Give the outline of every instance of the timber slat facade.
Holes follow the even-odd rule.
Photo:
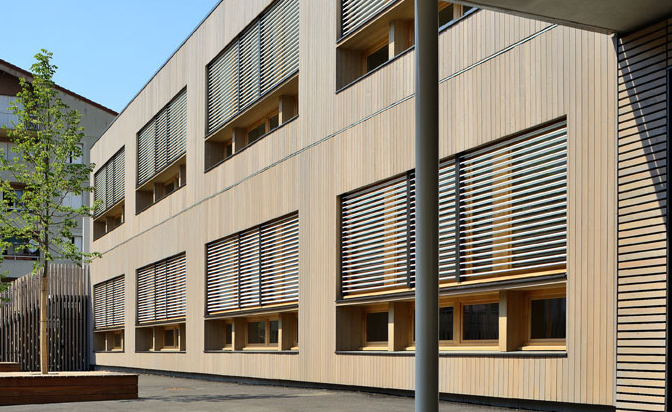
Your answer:
[[[668,246],[669,242],[667,161],[669,153],[668,143],[669,135],[668,122],[669,68],[672,64],[672,18],[618,39],[618,244],[617,347],[616,406],[619,411],[641,410],[654,411],[666,411],[665,392],[667,388],[666,373],[667,342],[668,292],[669,273]]]
[[[49,370],[54,371],[83,371],[89,369],[89,341],[90,281],[88,267],[82,268],[67,264],[50,264],[48,287],[49,298],[48,305],[48,318]],[[22,371],[40,371],[39,316],[40,276],[25,275],[13,282],[8,290],[0,294],[0,362],[19,362]]]

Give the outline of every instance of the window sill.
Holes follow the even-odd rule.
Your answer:
[[[221,350],[204,350],[203,353],[209,353],[218,354],[222,353],[235,354],[263,354],[286,355],[295,355],[299,354],[298,349],[286,350],[281,350],[283,351],[277,350],[231,350],[223,349]]]
[[[519,357],[540,358],[563,357],[567,357],[567,352],[557,351],[515,351],[505,352],[488,350],[472,351],[461,348],[459,350],[451,351],[445,351],[441,350],[438,357],[491,357],[495,358],[504,357]],[[387,351],[383,350],[373,351],[363,351],[357,350],[351,351],[345,350],[343,351],[335,351],[335,355],[348,355],[371,356],[415,356],[415,351]]]
[[[175,350],[172,349],[168,350],[150,350],[138,351],[137,349],[135,353],[141,353],[162,354],[186,354],[186,350]]]
[[[116,350],[94,350],[94,353],[102,353],[106,354],[113,353],[122,353],[126,352],[122,349],[118,349]]]
[[[181,186],[178,187],[174,190],[168,194],[162,197],[155,202],[146,206],[135,213],[137,215],[136,216],[156,205],[163,200],[169,197],[180,190],[186,186],[186,183]]]

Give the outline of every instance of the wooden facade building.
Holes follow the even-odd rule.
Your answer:
[[[104,204],[93,222],[91,249],[103,253],[91,266],[94,302],[94,365],[398,390],[414,389],[414,83],[413,0],[229,0],[220,2],[107,129],[91,150],[91,160],[99,165],[92,179]],[[670,66],[672,62],[672,20],[663,20],[627,35],[616,35],[439,0],[440,195],[440,392],[484,401],[544,402],[577,410],[599,407],[627,410],[665,410],[667,348],[667,154]]]

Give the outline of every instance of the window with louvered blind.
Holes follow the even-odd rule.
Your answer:
[[[567,129],[564,121],[457,156],[440,164],[439,179],[439,277],[442,285],[477,279],[507,277],[522,275],[557,275],[566,273],[567,245]],[[415,228],[414,178],[408,174],[341,196],[341,294],[345,297],[358,294],[409,289],[414,288]]]
[[[164,321],[184,318],[186,314],[186,254],[182,253],[177,255],[146,266],[137,270],[137,317],[138,323]]]
[[[99,329],[124,326],[125,320],[124,321],[125,287],[125,276],[121,275],[112,279],[102,282],[94,286],[94,323],[95,329]]]
[[[187,100],[186,89],[184,89],[169,103],[146,125],[142,128],[137,137],[138,141],[137,160],[137,187],[145,183],[179,158],[186,152],[187,112]]]
[[[100,205],[96,212],[96,217],[103,214],[122,200],[125,196],[124,190],[125,174],[125,151],[123,147],[99,169],[94,175],[94,183],[95,187],[94,198],[96,201],[100,201]]]
[[[298,302],[298,271],[299,255],[298,250],[299,230],[298,212],[289,215],[219,240],[206,244],[207,290],[207,312],[211,314],[219,312],[283,304],[292,304]]]
[[[258,100],[262,96],[282,83],[298,71],[299,31],[299,0],[277,0],[235,39],[207,67],[207,133],[215,131],[241,111]]]

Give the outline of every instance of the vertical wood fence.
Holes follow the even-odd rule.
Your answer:
[[[49,269],[48,294],[48,317],[49,367],[50,371],[70,371],[89,370],[88,356],[89,349],[87,334],[90,300],[90,279],[88,267],[81,268],[71,264],[50,264]],[[39,316],[40,277],[29,274],[15,280],[7,291],[0,294],[0,362],[16,362],[20,364],[23,371],[38,371],[40,367]]]

